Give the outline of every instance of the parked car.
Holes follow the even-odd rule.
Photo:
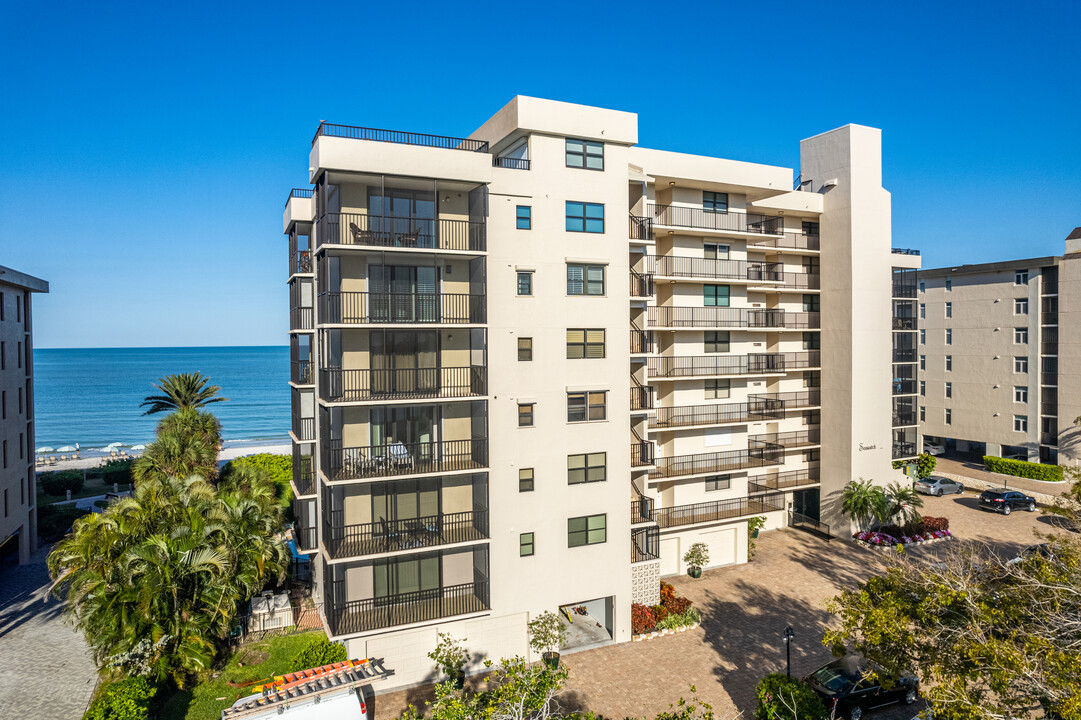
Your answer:
[[[833,661],[803,678],[822,699],[835,717],[851,720],[860,720],[867,710],[898,702],[912,703],[918,698],[918,678],[905,674],[887,683],[881,679],[888,677],[885,671],[859,656],[851,655]]]
[[[1004,455],[1004,459],[1039,463],[1039,457],[1032,458],[1026,453],[1013,453],[1005,456]]]
[[[944,455],[946,451],[945,443],[939,443],[926,440],[925,439],[923,449],[924,453],[934,456]]]
[[[1010,490],[1005,488],[987,490],[980,494],[979,503],[980,508],[1008,515],[1015,509],[1024,509],[1032,512],[1036,512],[1036,502],[1035,498],[1018,491]]]
[[[962,483],[947,478],[935,476],[931,476],[926,478],[916,481],[914,487],[917,492],[934,496],[941,496],[945,494],[960,493],[964,492],[964,487]]]

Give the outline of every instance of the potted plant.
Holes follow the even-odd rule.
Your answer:
[[[560,655],[557,650],[566,642],[567,634],[566,630],[558,615],[551,611],[544,611],[533,620],[527,624],[530,647],[540,653],[546,665],[553,670],[558,669]]]
[[[707,565],[709,561],[709,554],[708,545],[702,542],[698,542],[691,545],[683,557],[683,561],[689,566],[689,574],[694,578],[700,578],[703,566]]]
[[[455,688],[461,690],[464,686],[464,665],[467,659],[467,653],[461,643],[466,639],[458,640],[447,633],[437,632],[438,642],[436,648],[428,653],[428,657],[432,660],[441,668]]]

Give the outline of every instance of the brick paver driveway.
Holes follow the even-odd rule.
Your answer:
[[[625,643],[563,656],[571,671],[564,706],[592,710],[609,718],[652,717],[683,697],[690,698],[690,686],[696,686],[699,698],[711,703],[720,718],[742,711],[744,719],[752,716],[755,706],[754,685],[765,673],[785,670],[785,657],[782,633],[786,625],[793,626],[792,674],[808,673],[832,658],[820,640],[829,618],[824,601],[866,578],[875,568],[877,553],[843,539],[825,540],[794,530],[767,532],[758,540],[758,553],[752,563],[705,572],[699,581],[684,577],[670,578],[678,593],[692,599],[703,615],[703,624],[695,630],[638,643]],[[978,510],[974,494],[925,499],[924,515],[947,516],[960,542],[985,542],[1001,553],[1012,553],[1037,541],[1032,530],[1053,531],[1040,514],[1013,513],[1008,518]],[[427,692],[416,689],[376,697],[375,710],[379,720],[398,716],[407,701],[422,705]],[[917,711],[915,707],[894,706],[870,714],[876,720],[908,719]],[[912,551],[927,554],[946,548],[945,542]]]
[[[30,564],[0,569],[0,716],[28,720],[56,720],[82,717],[96,682],[96,670],[83,639],[60,615],[60,603],[53,599],[42,602],[50,583],[45,561],[49,548],[42,548],[32,557]]]

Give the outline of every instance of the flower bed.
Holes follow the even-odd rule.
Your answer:
[[[688,599],[675,595],[673,586],[661,581],[660,604],[651,607],[639,604],[632,604],[632,632],[634,642],[683,631],[697,627],[701,616]]]
[[[946,530],[926,531],[922,533],[903,534],[899,537],[882,532],[870,531],[854,532],[853,537],[859,544],[871,547],[890,549],[897,546],[912,545],[918,545],[952,539],[952,534],[947,528]]]

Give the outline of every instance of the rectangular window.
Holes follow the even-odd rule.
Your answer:
[[[944,387],[945,397],[948,398],[952,398],[952,382],[946,382]]]
[[[566,201],[566,230],[570,232],[604,233],[604,204],[588,203],[573,201]]]
[[[820,298],[818,295],[810,294],[803,294],[802,299],[802,304],[803,312],[820,312]]]
[[[1028,358],[1023,356],[1019,357],[1014,357],[1014,373],[1028,373]]]
[[[921,292],[925,292],[926,288],[924,280],[920,280],[919,283],[919,291]]]
[[[17,395],[18,403],[17,401],[18,408],[18,412],[20,415],[24,412],[23,395],[23,388],[19,387],[17,390]]]
[[[705,399],[725,399],[730,397],[731,382],[730,379],[710,379],[705,381]]]
[[[945,290],[948,291],[952,291],[952,278],[946,276],[945,281]]]
[[[1014,314],[1019,315],[1028,315],[1028,300],[1025,298],[1019,298],[1015,299],[1014,306]]]
[[[952,345],[952,329],[948,327],[945,331],[945,345]]]
[[[730,304],[730,287],[726,285],[703,285],[704,306],[708,306],[728,307]]]
[[[518,403],[518,427],[532,427],[534,424],[534,419],[535,403]]]
[[[526,557],[534,555],[534,533],[532,532],[520,534],[520,557]]]
[[[1,341],[0,342],[0,370],[6,369],[6,343]],[[2,302],[0,302],[0,307],[2,307]]]
[[[533,361],[533,339],[530,337],[525,337],[523,338],[518,338],[517,345],[518,361]]]
[[[952,410],[948,408],[944,410],[944,424],[948,425],[952,425]]]
[[[1023,415],[1014,415],[1014,431],[1019,432],[1027,432],[1028,428],[1028,417]]]
[[[1027,386],[1014,386],[1014,402],[1021,403],[1028,403],[1028,390]]]
[[[807,235],[818,236],[820,233],[820,225],[818,222],[810,221],[802,221],[802,234]]]
[[[519,492],[532,492],[534,489],[534,468],[523,468],[519,470]]]
[[[926,381],[920,379],[919,384],[919,394],[922,396],[926,396]]]
[[[583,422],[602,421],[606,419],[606,391],[593,391],[591,392],[571,392],[567,394],[567,422]]]
[[[566,151],[566,167],[604,171],[604,146],[602,142],[589,141],[567,138],[565,147]]]
[[[605,357],[605,329],[598,329],[571,328],[566,330],[567,359],[601,359]]]
[[[726,353],[730,351],[730,331],[708,331],[704,333],[704,353]]]
[[[567,294],[571,296],[587,295],[596,296],[603,296],[605,292],[605,265],[591,265],[567,264]]]
[[[1015,328],[1014,342],[1018,344],[1024,344],[1028,343],[1028,330],[1027,326],[1022,328]]]
[[[925,422],[926,418],[926,407],[921,405],[919,409],[919,418],[920,422]]]
[[[925,328],[921,328],[919,332],[920,336],[920,344],[926,344],[926,330]]]
[[[1015,285],[1027,285],[1029,281],[1029,275],[1028,270],[1023,270],[1015,272]]]
[[[708,492],[724,490],[730,489],[731,485],[731,477],[728,475],[723,475],[719,476],[714,476],[705,479],[705,490]]]
[[[600,544],[606,542],[606,514],[568,518],[568,547],[576,547],[595,544]]]
[[[703,208],[705,212],[716,213],[728,213],[728,194],[719,192],[703,191]]]
[[[726,244],[706,243],[704,245],[704,256],[707,259],[722,260],[728,260],[730,256],[730,246]]]
[[[531,230],[531,206],[518,205],[516,208],[516,228],[523,230]]]
[[[517,295],[522,296],[531,296],[533,293],[533,271],[517,271]]]
[[[568,455],[568,484],[571,485],[606,481],[606,452],[598,453]]]
[[[919,359],[920,370],[922,371],[926,370],[926,357],[925,355],[921,355],[919,356],[920,360]]]
[[[22,364],[23,344],[20,340],[17,344],[17,368],[22,368]]]
[[[802,348],[805,350],[813,350],[820,349],[821,345],[821,340],[820,333],[812,331],[804,331],[802,334]]]
[[[946,302],[944,305],[944,314],[945,318],[952,318],[952,302]]]
[[[926,303],[919,303],[919,316],[922,320],[926,318]]]
[[[952,371],[952,355],[945,355],[945,371]]]

